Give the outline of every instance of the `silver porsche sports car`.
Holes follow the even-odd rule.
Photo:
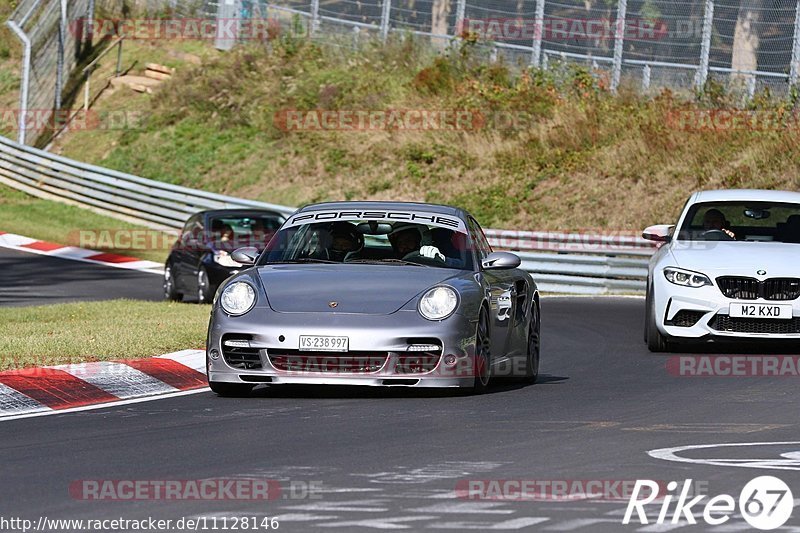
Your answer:
[[[225,281],[215,295],[207,338],[207,369],[210,388],[221,395],[244,395],[258,384],[321,384],[432,387],[467,387],[482,393],[491,377],[519,378],[533,383],[538,376],[540,344],[539,290],[530,275],[519,269],[520,260],[515,254],[493,251],[476,220],[462,209],[430,204],[390,202],[337,202],[306,206],[289,217],[261,254],[251,248],[238,249],[232,256],[239,263],[251,265]]]

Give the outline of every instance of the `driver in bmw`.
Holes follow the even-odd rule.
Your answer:
[[[398,258],[406,260],[410,257],[418,254],[423,257],[433,259],[438,259],[444,262],[446,258],[436,246],[421,246],[423,237],[421,225],[413,224],[401,223],[394,226],[388,237],[391,244]]]
[[[703,227],[705,231],[717,230],[723,232],[733,239],[736,239],[734,232],[725,227],[729,225],[724,215],[720,210],[712,208],[705,212],[703,220]]]

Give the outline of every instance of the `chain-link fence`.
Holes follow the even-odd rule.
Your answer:
[[[739,91],[746,98],[767,87],[773,95],[785,95],[797,81],[800,63],[800,0],[485,0],[171,0],[23,0],[8,23],[24,45],[21,109],[59,108],[66,81],[89,44],[83,22],[99,13],[106,17],[133,18],[142,16],[168,18],[199,17],[212,20],[217,26],[216,46],[224,50],[235,45],[248,19],[290,24],[320,39],[332,35],[352,35],[354,43],[363,38],[387,38],[390,33],[416,34],[430,39],[434,49],[441,49],[460,39],[473,39],[485,44],[490,61],[501,58],[519,66],[547,69],[560,62],[579,62],[590,68],[615,92],[621,83],[633,84],[645,93],[662,87],[695,92],[715,82],[729,91]],[[20,141],[28,141],[21,126]]]
[[[785,94],[790,86],[796,84],[800,62],[798,0],[490,0],[481,2],[466,0],[286,0],[262,5],[279,11],[290,10],[307,18],[311,27],[321,35],[344,26],[371,29],[380,36],[397,31],[431,35],[434,42],[462,37],[480,39],[493,50],[489,57],[503,57],[511,63],[547,69],[562,61],[580,62],[606,78],[610,88],[615,91],[621,83],[634,83],[644,91],[663,87],[690,91],[703,89],[709,80],[749,96],[766,87],[774,94]]]
[[[36,121],[47,120],[47,111],[61,108],[65,87],[70,74],[86,52],[86,41],[81,21],[92,18],[92,0],[22,0],[7,23],[11,30],[21,41],[23,48],[22,74],[19,119],[19,139],[22,143],[33,141],[26,136],[26,127],[30,121],[28,114],[33,113],[37,115]]]

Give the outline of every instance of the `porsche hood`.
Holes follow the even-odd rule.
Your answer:
[[[276,312],[293,313],[339,313],[362,314],[390,314],[399,310],[428,287],[444,282],[463,273],[459,271],[443,268],[400,265],[294,265],[281,264],[258,267],[259,277],[265,289],[270,307]]]

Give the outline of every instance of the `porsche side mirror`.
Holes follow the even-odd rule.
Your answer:
[[[483,259],[482,264],[483,269],[487,270],[502,269],[511,269],[519,267],[521,263],[519,256],[509,252],[493,252]]]
[[[671,241],[672,237],[672,231],[675,225],[669,225],[664,224],[660,225],[655,225],[648,227],[643,231],[642,238],[652,241],[666,243]]]
[[[259,254],[258,249],[254,247],[245,247],[235,250],[231,255],[231,259],[234,261],[243,265],[251,265],[255,264]]]

